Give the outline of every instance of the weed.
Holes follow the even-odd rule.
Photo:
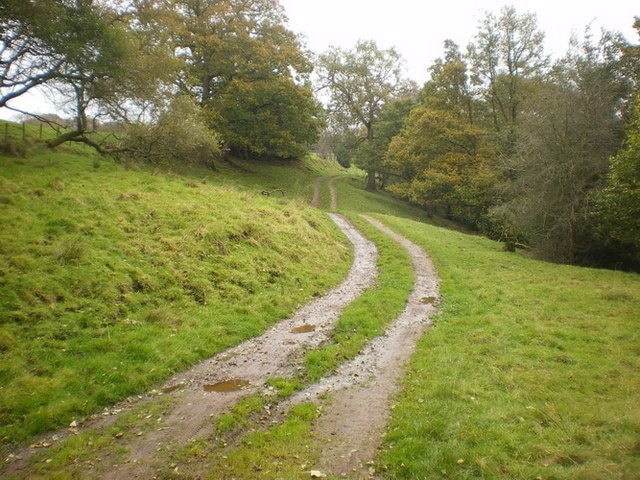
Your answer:
[[[49,187],[53,190],[59,192],[63,191],[65,188],[65,183],[62,179],[58,178],[53,178],[49,183]]]
[[[80,261],[85,253],[85,247],[81,238],[77,237],[73,237],[63,241],[59,246],[55,254],[56,261],[62,265],[75,264],[77,265]]]
[[[318,460],[319,453],[310,434],[312,421],[317,415],[317,406],[312,403],[306,403],[293,407],[282,424],[247,435],[242,441],[242,448],[234,449],[223,455],[213,453],[206,458],[209,468],[205,478],[262,478],[266,479],[297,478],[309,478],[309,471]]]
[[[220,415],[216,420],[216,437],[222,437],[232,431],[249,425],[251,415],[262,411],[266,403],[266,399],[261,395],[255,394],[244,398],[233,407],[230,412]]]
[[[290,396],[294,393],[302,388],[302,382],[298,379],[275,378],[273,379],[269,379],[266,383],[267,385],[275,390],[276,394],[279,398],[286,398]]]

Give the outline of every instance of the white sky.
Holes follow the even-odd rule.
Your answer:
[[[457,43],[463,53],[477,31],[479,22],[487,11],[498,14],[504,5],[512,5],[518,14],[536,13],[539,29],[545,33],[547,53],[559,58],[566,53],[571,34],[576,33],[580,39],[586,25],[591,24],[593,33],[599,35],[601,28],[621,32],[632,44],[640,42],[633,28],[634,16],[640,16],[640,0],[435,0],[279,0],[289,18],[289,29],[306,37],[308,48],[316,53],[323,53],[331,45],[351,49],[359,39],[375,40],[379,48],[395,47],[406,62],[407,76],[421,84],[428,79],[427,69],[437,57],[443,57],[443,41],[449,38]]]
[[[435,59],[443,55],[443,43],[446,38],[457,43],[463,53],[477,31],[479,21],[487,11],[497,14],[504,5],[513,5],[519,15],[527,12],[536,13],[539,28],[546,34],[546,52],[558,58],[566,52],[572,32],[581,37],[587,24],[591,24],[594,34],[599,34],[601,28],[622,32],[629,41],[636,44],[640,42],[632,26],[635,16],[640,16],[640,0],[488,0],[307,0],[279,0],[289,18],[289,29],[304,36],[309,49],[316,53],[323,53],[331,45],[352,49],[358,40],[375,40],[379,48],[395,47],[406,62],[407,76],[421,84],[428,79],[427,69]],[[12,105],[41,113],[56,111],[40,94],[28,94],[13,101]],[[11,118],[15,114],[5,109],[0,109],[0,118]]]

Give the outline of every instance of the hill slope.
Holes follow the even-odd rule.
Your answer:
[[[96,411],[128,395],[145,390],[172,373],[237,342],[261,332],[268,324],[291,313],[296,306],[340,281],[350,265],[350,249],[328,217],[299,200],[300,183],[310,182],[311,171],[289,167],[262,168],[264,173],[193,171],[180,175],[147,168],[128,169],[88,154],[44,152],[22,159],[0,157],[0,310],[2,314],[0,325],[0,436],[4,444],[68,424],[78,416]],[[285,195],[264,196],[260,190],[280,180],[282,171],[297,180],[284,185]],[[251,180],[239,186],[243,176]]]

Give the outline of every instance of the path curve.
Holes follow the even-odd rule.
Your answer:
[[[175,400],[176,407],[161,419],[156,429],[123,439],[119,446],[128,450],[128,459],[115,465],[116,458],[103,457],[103,462],[84,472],[83,478],[117,479],[126,478],[147,479],[166,469],[164,452],[180,447],[193,439],[205,437],[213,432],[212,418],[221,414],[245,396],[265,388],[267,378],[293,375],[302,360],[301,352],[305,349],[316,347],[328,338],[334,323],[347,305],[373,285],[377,276],[377,251],[375,245],[361,234],[341,215],[329,213],[331,218],[350,240],[354,248],[354,262],[345,280],[337,287],[301,308],[290,318],[275,325],[261,336],[247,341],[212,358],[169,380],[162,389]],[[429,258],[422,249],[374,219],[364,216],[366,220],[401,244],[409,253],[415,274],[414,286],[403,313],[391,323],[384,334],[371,342],[351,361],[341,365],[335,373],[278,405],[279,410],[285,412],[293,405],[304,401],[315,400],[328,392],[333,400],[322,407],[322,413],[314,423],[314,435],[324,447],[320,467],[328,473],[353,478],[367,478],[373,475],[368,466],[375,456],[390,410],[390,402],[398,390],[403,368],[414,350],[416,342],[428,327],[438,298],[438,282],[435,270]],[[204,386],[235,378],[249,383],[241,390],[222,393],[205,391]],[[314,181],[314,195],[312,202],[319,204],[321,182],[328,181],[332,210],[337,210],[337,194],[333,177],[323,177]],[[27,462],[21,461],[11,465],[7,473],[20,474]],[[314,325],[314,329],[305,333],[292,333],[295,327]],[[90,428],[99,425],[97,421],[82,427]]]
[[[244,397],[266,387],[265,383],[268,378],[292,376],[300,364],[302,350],[318,346],[329,337],[333,324],[339,317],[344,308],[373,284],[377,276],[376,262],[377,252],[375,245],[363,236],[342,215],[330,214],[332,219],[350,240],[354,248],[354,261],[348,275],[340,285],[321,297],[305,305],[290,318],[280,322],[264,333],[197,365],[188,371],[173,378],[165,386],[166,391],[178,386],[183,389],[177,393],[180,397],[176,408],[162,420],[163,425],[143,437],[137,437],[128,446],[131,453],[127,463],[117,468],[110,469],[102,478],[115,480],[125,478],[149,478],[151,461],[154,457],[160,461],[159,466],[165,466],[157,454],[157,444],[177,446],[212,433],[211,417],[216,417]],[[203,386],[229,380],[239,380],[250,383],[240,390],[222,393],[205,391]],[[313,325],[316,329],[305,333],[292,333],[293,329],[304,325]]]
[[[430,325],[438,299],[438,278],[434,265],[424,250],[371,217],[363,216],[367,221],[402,245],[410,256],[414,272],[414,286],[404,310],[391,324],[383,335],[376,338],[365,347],[355,359],[340,366],[335,374],[306,389],[290,399],[288,403],[293,404],[303,401],[316,400],[322,395],[330,393],[332,398],[315,424],[314,431],[323,446],[321,468],[328,473],[343,477],[368,478],[372,475],[371,466],[382,440],[382,436],[391,408],[392,397],[399,391],[399,380],[404,372],[403,367],[414,352],[416,343]]]

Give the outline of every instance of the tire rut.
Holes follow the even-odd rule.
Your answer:
[[[410,255],[414,271],[414,286],[403,312],[390,324],[385,333],[368,344],[355,359],[342,365],[334,375],[311,387],[301,395],[307,398],[316,398],[321,394],[331,393],[332,399],[315,425],[316,435],[323,440],[324,447],[320,465],[329,472],[344,477],[355,474],[358,479],[373,475],[372,465],[383,438],[383,433],[390,413],[393,396],[397,394],[400,388],[399,381],[404,371],[403,367],[413,354],[417,342],[431,324],[431,318],[436,311],[438,296],[438,283],[435,269],[430,259],[421,248],[397,234],[373,218],[363,216],[366,220],[401,244]]]
[[[416,343],[430,325],[439,298],[438,277],[432,261],[423,249],[371,217],[362,215],[364,219],[400,244],[409,253],[414,273],[414,285],[403,311],[388,327],[384,335],[376,338],[367,345],[356,358],[341,365],[334,374],[309,387],[288,400],[287,407],[305,401],[318,401],[320,396],[330,394],[331,400],[324,408],[314,426],[314,433],[323,449],[321,459],[321,468],[328,473],[345,478],[372,478],[375,474],[371,466],[382,441],[383,432],[391,410],[392,397],[400,390],[399,381],[403,373],[403,367],[414,352]],[[337,194],[332,176],[328,182],[331,198],[332,209],[337,209]],[[319,191],[320,181],[313,187]]]

